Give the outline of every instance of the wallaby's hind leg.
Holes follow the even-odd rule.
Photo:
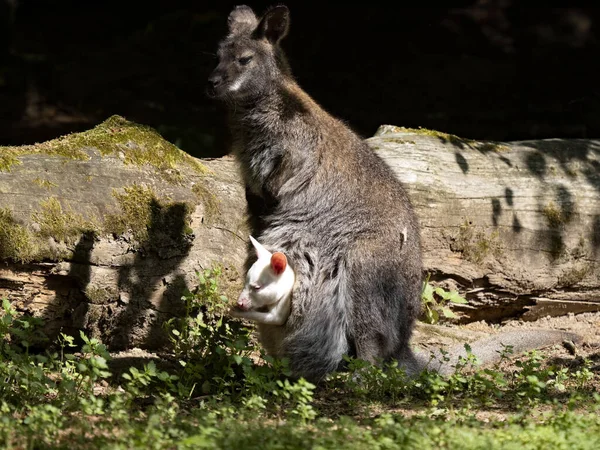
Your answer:
[[[419,286],[412,278],[418,280],[419,274],[411,273],[411,267],[407,267],[401,262],[390,260],[380,253],[369,255],[353,266],[351,279],[352,287],[352,325],[351,330],[355,345],[357,358],[374,363],[378,363],[400,357],[411,358],[409,343],[414,321],[420,307]]]
[[[381,363],[386,357],[382,350],[386,347],[386,337],[380,333],[363,330],[355,340],[356,352],[356,358],[375,364]]]

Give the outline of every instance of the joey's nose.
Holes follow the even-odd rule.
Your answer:
[[[246,296],[242,295],[238,298],[237,305],[237,307],[242,310],[248,310],[250,307],[250,302],[248,298]]]

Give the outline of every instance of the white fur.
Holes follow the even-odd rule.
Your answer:
[[[231,92],[235,92],[240,89],[245,80],[245,75],[244,77],[243,75],[238,78],[230,85],[229,90]]]
[[[229,312],[235,317],[248,319],[262,324],[275,325],[283,325],[287,320],[291,311],[291,299],[295,278],[294,272],[287,263],[284,271],[279,275],[274,272],[271,266],[272,253],[251,237],[250,238],[252,243],[256,250],[258,259],[248,271],[245,285],[239,297],[238,304],[250,304],[249,310],[244,310],[238,307],[234,308]],[[266,308],[265,312],[257,310],[262,308]]]

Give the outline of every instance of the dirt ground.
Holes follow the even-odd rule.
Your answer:
[[[595,362],[596,370],[600,369],[600,312],[592,312],[590,313],[572,314],[556,317],[547,317],[534,321],[511,320],[500,325],[490,325],[482,321],[459,326],[450,325],[449,326],[418,324],[413,341],[417,346],[434,349],[458,343],[470,342],[507,331],[540,330],[556,330],[573,333],[581,337],[574,343],[567,341],[542,349],[548,361],[555,361],[567,364],[574,363],[582,358],[588,358]]]

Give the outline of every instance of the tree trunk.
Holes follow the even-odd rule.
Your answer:
[[[92,130],[32,146],[0,148],[0,294],[22,311],[44,317],[51,337],[61,330],[71,332],[83,328],[115,349],[137,346],[153,349],[164,343],[163,321],[182,312],[181,292],[196,285],[196,271],[218,264],[224,268],[224,288],[232,299],[239,290],[247,236],[244,192],[234,159],[195,160],[165,141],[151,129],[113,117]],[[421,220],[426,270],[431,273],[431,281],[465,292],[470,304],[462,308],[463,320],[498,320],[521,315],[526,318],[600,309],[600,141],[576,140],[549,140],[499,144],[476,142],[426,130],[411,130],[384,125],[368,142],[388,163],[407,186]]]

